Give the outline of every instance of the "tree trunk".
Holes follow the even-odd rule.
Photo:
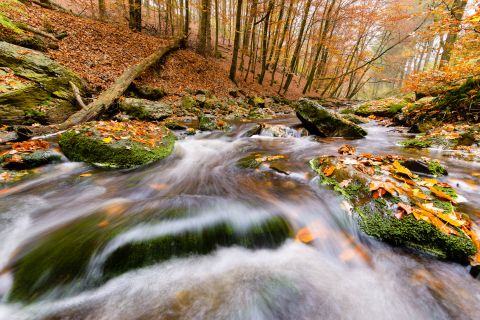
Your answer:
[[[237,9],[236,16],[235,29],[234,46],[233,50],[232,59],[229,75],[229,78],[234,82],[236,81],[237,61],[238,57],[238,53],[240,41],[241,20],[242,6],[243,0],[237,0]]]
[[[100,0],[98,1],[99,9],[99,15],[102,20],[106,18],[106,9],[105,0]]]
[[[189,0],[185,0],[185,20],[184,37],[187,38],[188,38],[189,30],[190,19],[189,4]]]
[[[286,20],[284,24],[284,27],[282,31],[281,37],[278,43],[278,49],[276,50],[273,67],[272,68],[272,75],[271,79],[270,86],[273,86],[275,74],[278,66],[281,50],[282,47],[285,40],[285,37],[289,27],[289,23],[291,15],[292,15],[293,7],[293,0],[290,0],[290,2],[287,14]]]
[[[263,84],[263,82],[267,66],[268,43],[267,38],[271,13],[273,9],[274,4],[274,0],[269,0],[266,16],[265,16],[263,32],[262,39],[262,67],[260,75],[258,80],[259,84]]]
[[[285,94],[287,92],[293,78],[294,73],[295,73],[299,56],[303,41],[303,37],[308,16],[312,0],[307,0],[304,10],[304,14],[302,20],[296,47],[293,54],[290,64],[289,72],[283,88]]]
[[[457,40],[459,31],[460,31],[460,27],[455,25],[455,28],[448,33],[447,38],[444,44],[443,51],[440,63],[440,67],[447,65],[449,62],[451,57],[451,53]],[[454,17],[458,22],[459,26],[463,17],[468,0],[454,0],[451,10],[451,12]]]
[[[217,57],[218,57],[219,54],[218,50],[219,32],[219,15],[218,0],[215,0],[215,39],[214,56]]]

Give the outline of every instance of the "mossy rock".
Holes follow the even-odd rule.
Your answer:
[[[106,278],[111,278],[130,270],[150,265],[167,260],[174,256],[178,257],[195,254],[207,254],[219,247],[227,247],[237,245],[247,248],[253,249],[260,248],[273,248],[277,247],[284,242],[287,238],[292,237],[292,230],[289,224],[284,218],[277,216],[273,216],[260,223],[252,225],[243,231],[237,230],[227,222],[222,222],[206,227],[201,230],[195,230],[187,231],[182,233],[166,235],[148,240],[128,243],[116,249],[106,260],[103,268],[103,272]]]
[[[477,252],[472,240],[465,236],[463,232],[458,229],[456,235],[446,234],[432,224],[415,218],[411,213],[399,219],[395,215],[398,202],[414,204],[419,199],[410,199],[404,195],[398,197],[387,193],[382,197],[374,198],[369,187],[370,176],[361,173],[352,167],[345,166],[337,167],[332,175],[326,176],[325,169],[332,165],[336,165],[339,158],[331,157],[323,157],[310,161],[310,167],[320,176],[320,182],[334,190],[351,204],[357,222],[361,230],[368,235],[396,246],[405,246],[423,251],[443,259],[464,263]],[[434,199],[435,206],[447,210],[455,210],[450,202]],[[453,189],[434,186],[449,194],[454,198],[457,196]],[[346,181],[350,181],[347,186],[341,183]]]
[[[15,76],[20,77],[25,80],[24,85],[20,88],[15,88],[0,93],[0,122],[6,124],[24,124],[31,115],[31,110],[35,110],[40,112],[39,107],[45,110],[45,116],[48,122],[60,122],[76,111],[74,96],[70,87],[69,82],[73,82],[79,88],[81,93],[84,93],[84,88],[83,81],[71,71],[67,69],[40,52],[28,49],[5,42],[0,42],[0,65],[8,67]]]
[[[441,258],[464,263],[468,261],[468,257],[476,253],[476,249],[472,241],[468,238],[462,235],[458,236],[452,236],[444,234],[440,230],[429,223],[421,220],[416,220],[411,214],[401,219],[395,218],[392,212],[388,212],[378,204],[374,203],[355,209],[360,216],[359,223],[360,227],[366,234],[397,246],[406,246],[421,250]]]
[[[238,230],[229,221],[220,221],[211,225],[204,226],[200,229],[195,226],[182,232],[167,232],[163,235],[143,240],[132,240],[103,255],[117,237],[148,220],[155,224],[185,216],[187,211],[182,209],[170,209],[162,212],[129,213],[112,216],[103,211],[72,221],[47,235],[33,241],[20,250],[10,263],[9,268],[13,274],[13,285],[8,295],[8,301],[30,303],[43,298],[64,297],[102,284],[109,279],[131,270],[140,268],[170,259],[195,254],[207,254],[221,246],[226,247],[236,245],[252,248],[276,248],[288,238],[293,236],[292,228],[284,218],[277,216],[268,217],[263,220]],[[99,265],[92,266],[92,261],[97,261]]]
[[[256,108],[264,108],[266,105],[265,101],[263,98],[256,96],[254,97],[250,97],[248,100],[248,104]]]
[[[408,148],[419,148],[417,149],[429,148],[432,146],[432,142],[428,140],[422,140],[414,138],[415,139],[408,139],[400,142],[401,145]]]
[[[61,161],[61,154],[53,151],[35,151],[31,153],[16,153],[16,155],[21,157],[20,161],[11,162],[7,161],[12,158],[15,154],[7,154],[0,157],[0,162],[3,168],[11,170],[22,170],[29,169]]]
[[[382,100],[377,100],[365,103],[360,106],[354,110],[354,114],[360,116],[367,117],[372,115],[380,117],[393,117],[402,111],[402,109],[408,105],[407,101],[403,99],[393,98],[387,98]]]
[[[173,114],[172,108],[168,104],[161,102],[152,101],[144,99],[131,98],[127,98],[119,103],[119,109],[127,114],[131,119],[144,120],[148,120],[157,121],[165,119]]]
[[[211,116],[202,115],[198,117],[198,125],[200,130],[205,131],[212,131],[217,129],[216,120],[215,118]]]
[[[298,117],[309,132],[313,134],[325,137],[337,137],[358,138],[362,138],[367,135],[367,132],[359,126],[343,118],[339,115],[322,107],[322,106],[313,100],[305,99],[300,99],[295,105],[295,110]]]
[[[369,122],[369,120],[353,114],[342,114],[342,117],[347,120],[353,123],[358,125],[361,124],[365,124]]]
[[[110,168],[130,168],[148,164],[162,159],[170,155],[173,150],[175,139],[174,135],[165,127],[152,124],[134,121],[117,123],[112,121],[107,123],[107,127],[113,128],[112,135],[120,135],[113,139],[112,136],[104,137],[104,130],[99,131],[99,127],[105,127],[105,122],[93,122],[85,124],[70,130],[62,134],[60,138],[59,143],[64,153],[70,160],[87,162],[101,167]],[[145,128],[151,128],[151,132],[142,137]],[[140,131],[130,130],[129,127],[137,128]],[[122,131],[125,135],[121,137]]]
[[[149,86],[143,85],[138,85],[134,83],[132,83],[129,88],[130,91],[140,98],[151,100],[159,100],[166,96],[167,94],[164,89]]]
[[[182,98],[181,104],[182,108],[188,111],[193,111],[194,108],[197,107],[197,103],[195,99],[193,97],[189,96],[186,96]]]

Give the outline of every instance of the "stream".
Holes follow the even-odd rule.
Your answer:
[[[334,192],[320,185],[307,164],[308,160],[321,155],[337,155],[338,147],[347,143],[357,148],[359,153],[385,154],[392,153],[418,158],[424,156],[439,159],[447,165],[449,175],[440,179],[456,187],[464,199],[460,207],[480,224],[480,177],[471,173],[480,171],[480,164],[446,157],[439,151],[403,149],[395,144],[407,135],[397,128],[367,124],[368,136],[360,140],[333,138],[301,137],[292,133],[292,137],[278,138],[261,135],[242,137],[254,123],[240,123],[227,133],[219,132],[201,133],[177,141],[173,156],[142,169],[106,172],[81,163],[64,162],[43,167],[40,173],[0,194],[0,271],[0,319],[324,319],[478,319],[480,312],[480,282],[469,274],[469,268],[384,244],[362,234],[346,210],[344,201]],[[47,268],[43,276],[52,289],[41,293],[31,304],[6,302],[13,283],[12,265],[24,257],[31,257],[26,273],[53,260],[60,263],[73,254],[82,270],[76,277],[67,281]],[[165,259],[150,261],[140,269],[114,258],[133,248],[127,245],[168,235],[173,238],[182,234],[196,244],[193,251],[183,242],[170,249]],[[261,166],[258,170],[240,168],[236,161],[253,153],[285,156],[281,171]],[[284,238],[266,222],[277,216],[290,225],[291,235]],[[314,238],[308,245],[295,240],[295,234],[307,227]],[[268,121],[292,127],[299,124],[295,117]],[[29,254],[50,238],[54,245],[36,255]],[[125,270],[101,281],[108,266]],[[89,254],[84,254],[82,242],[91,245]],[[91,233],[101,234],[93,240],[89,239]]]

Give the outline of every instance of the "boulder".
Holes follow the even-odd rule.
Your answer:
[[[408,102],[404,99],[398,98],[386,98],[386,99],[370,101],[363,104],[354,110],[355,115],[367,117],[372,115],[379,117],[393,117],[401,112],[403,108],[407,106]]]
[[[465,263],[470,260],[477,261],[480,257],[475,256],[479,249],[475,245],[476,238],[473,223],[468,216],[459,212],[456,203],[457,193],[453,188],[432,178],[423,178],[414,174],[403,165],[406,159],[398,156],[389,155],[385,156],[374,156],[367,153],[360,156],[351,156],[333,157],[323,156],[311,161],[310,165],[318,175],[322,184],[327,186],[334,190],[348,202],[351,208],[351,212],[360,228],[368,235],[397,246],[405,246],[429,253],[440,258]]]
[[[150,100],[157,100],[161,99],[167,95],[164,89],[149,86],[132,83],[129,88],[131,92],[132,92],[138,97]]]
[[[127,98],[119,103],[119,109],[129,115],[131,119],[144,120],[149,120],[156,121],[165,119],[173,114],[172,108],[168,104],[161,102],[152,101],[144,99],[131,98]]]
[[[367,132],[359,126],[343,118],[339,115],[322,107],[321,105],[314,101],[307,99],[301,99],[295,103],[295,109],[297,116],[309,132],[313,134],[325,137],[338,137],[357,138],[361,138],[367,135]]]
[[[3,68],[0,72],[0,122],[6,124],[21,124],[39,122],[57,123],[63,121],[76,111],[74,96],[69,82],[73,82],[83,94],[84,88],[82,80],[72,72],[40,52],[28,49],[5,42],[0,42],[0,64]]]
[[[87,162],[100,167],[113,168],[129,168],[143,165],[160,160],[168,156],[172,153],[175,139],[173,134],[165,127],[146,122],[134,121],[125,122],[105,121],[87,123],[73,128],[62,134],[60,138],[59,143],[64,153],[70,160]]]

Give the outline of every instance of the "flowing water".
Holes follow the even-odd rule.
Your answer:
[[[306,163],[315,156],[333,154],[345,142],[358,147],[358,152],[381,153],[405,153],[395,143],[405,135],[395,129],[369,125],[367,139],[348,141],[338,138],[322,139],[298,136],[293,129],[289,138],[274,138],[270,134],[242,137],[253,124],[239,124],[229,133],[205,133],[177,141],[173,156],[145,168],[126,171],[101,171],[84,164],[67,162],[46,167],[34,177],[0,194],[0,280],[0,319],[343,319],[478,319],[480,312],[480,282],[469,274],[468,266],[445,262],[386,245],[362,235],[345,209],[342,199],[319,184]],[[458,187],[465,200],[463,206],[478,223],[480,206],[479,179],[470,173],[480,171],[480,166],[460,160],[443,158],[441,152],[418,151],[407,155],[418,157],[427,155],[446,161],[450,175],[443,180]],[[23,269],[24,275],[37,274],[36,281],[30,284],[35,292],[39,282],[50,289],[34,293],[31,303],[7,302],[12,290],[14,273],[22,259],[30,261]],[[254,170],[240,168],[236,161],[253,153],[286,156],[280,171],[264,167]],[[159,250],[139,245],[154,239],[162,239],[163,257],[152,259],[143,255],[140,266],[120,259],[135,248],[156,256]],[[305,226],[315,238],[309,245],[294,240],[294,235]],[[79,272],[73,276],[48,265],[61,264],[69,259],[75,261],[67,266]],[[272,217],[288,223],[291,236],[287,237],[282,230]],[[272,123],[296,126],[296,119],[277,119]],[[116,271],[106,278],[107,269]]]

